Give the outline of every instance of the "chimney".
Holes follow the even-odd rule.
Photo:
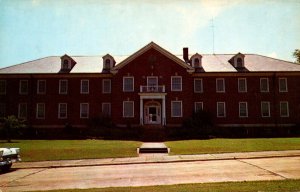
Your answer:
[[[189,60],[188,49],[189,48],[185,47],[183,49],[183,58],[185,62],[188,62]]]

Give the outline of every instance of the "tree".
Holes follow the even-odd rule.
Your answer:
[[[300,50],[299,49],[295,49],[295,51],[293,53],[293,57],[295,57],[296,58],[296,62],[299,63],[300,63]]]
[[[25,120],[21,120],[12,115],[11,116],[5,117],[1,120],[3,125],[3,129],[5,130],[6,134],[7,142],[11,143],[11,132],[13,129],[17,129],[26,127],[25,122]]]

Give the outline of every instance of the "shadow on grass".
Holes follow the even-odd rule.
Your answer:
[[[5,141],[0,141],[0,144],[8,144],[13,143],[11,144],[16,143],[21,143],[18,141],[13,141],[9,142]]]

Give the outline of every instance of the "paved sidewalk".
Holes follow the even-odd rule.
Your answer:
[[[21,162],[13,164],[13,168],[21,169],[36,168],[47,168],[70,167],[97,166],[106,165],[119,165],[134,164],[157,163],[165,163],[180,162],[203,161],[221,160],[244,159],[269,158],[276,157],[291,157],[300,156],[300,150],[288,150],[284,151],[274,151],[252,152],[228,153],[210,154],[188,155],[179,155],[157,154],[143,154],[138,157],[122,158],[117,158],[95,159],[69,160],[52,161],[30,162]]]

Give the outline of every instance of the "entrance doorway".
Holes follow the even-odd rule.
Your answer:
[[[161,124],[161,106],[159,102],[154,101],[150,101],[150,102],[145,103],[144,112],[144,124]]]

